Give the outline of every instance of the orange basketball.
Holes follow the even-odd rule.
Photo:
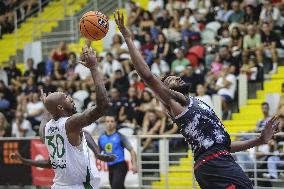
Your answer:
[[[102,13],[98,11],[90,11],[86,13],[85,13],[80,20],[80,24],[79,25],[81,34],[86,38],[92,41],[100,40],[105,37],[109,29],[108,17]]]

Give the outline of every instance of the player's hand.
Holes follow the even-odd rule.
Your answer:
[[[135,175],[138,171],[137,166],[135,165],[133,165],[132,170]]]
[[[123,13],[121,13],[118,11],[117,11],[113,13],[114,15],[115,21],[120,31],[125,39],[127,38],[131,38],[132,36],[132,35],[131,31],[127,28],[125,26],[124,21],[124,17]]]
[[[85,46],[82,50],[81,61],[77,62],[79,63],[90,69],[95,67],[98,66],[96,55],[96,51],[91,47]]]
[[[9,158],[13,160],[21,161],[22,157],[18,152],[13,153],[9,154]]]
[[[111,155],[103,154],[99,154],[95,157],[98,159],[105,162],[110,162],[114,161],[117,157],[116,155],[112,155],[111,153]]]
[[[47,97],[46,93],[43,92],[43,89],[40,90],[41,96],[40,94],[40,99],[43,103],[44,105],[45,103],[46,97]]]
[[[279,116],[273,116],[266,124],[264,128],[261,133],[261,136],[259,138],[262,144],[266,144],[273,136],[275,134],[280,131],[278,129],[279,122],[278,119],[279,121]]]

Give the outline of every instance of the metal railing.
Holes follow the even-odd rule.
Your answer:
[[[167,189],[186,188],[199,189],[198,183],[195,180],[193,167],[194,161],[190,148],[184,141],[183,137],[177,134],[175,135],[131,135],[126,137],[130,140],[137,140],[137,145],[134,146],[137,153],[138,167],[138,178],[139,180],[135,188],[143,189],[144,188],[160,188]],[[233,153],[232,156],[237,160],[237,162],[248,176],[253,183],[255,189],[262,189],[266,188],[273,189],[279,189],[284,188],[284,181],[279,178],[275,179],[263,178],[262,173],[268,173],[268,168],[259,166],[269,163],[267,160],[257,160],[256,157],[259,153],[253,148],[248,151]],[[152,138],[152,145],[149,149],[142,152],[141,148],[144,139]],[[229,134],[233,137],[255,137],[260,134],[255,133],[240,133],[236,134]],[[283,151],[279,153],[269,152],[264,154],[268,157],[275,156],[279,157],[284,155]],[[5,138],[1,137],[0,140],[11,140],[13,139],[18,140],[24,139],[22,140],[34,139],[34,137],[28,138],[17,138],[11,137]],[[284,168],[276,170],[278,174],[284,172]],[[277,163],[284,164],[284,161],[280,160],[272,163]],[[269,183],[273,186],[268,187],[263,185]],[[249,159],[245,160],[241,157],[252,157]],[[133,186],[129,186],[126,181],[126,187],[134,188]],[[278,136],[284,136],[284,133],[279,133]],[[106,185],[102,188],[109,188],[109,185]],[[97,139],[97,136],[93,137]]]
[[[193,168],[194,160],[190,151],[179,149],[173,149],[175,141],[178,141],[184,144],[184,149],[187,146],[182,142],[184,138],[180,135],[148,135],[146,136],[130,136],[138,139],[137,151],[139,163],[139,188],[195,188],[193,189],[200,188],[195,180]],[[268,173],[268,169],[259,166],[267,164],[267,161],[261,160],[257,160],[255,156],[259,154],[254,147],[252,150],[232,154],[237,160],[238,163],[253,182],[256,189],[265,188],[264,185],[269,183],[273,186],[267,188],[277,188],[279,189],[284,187],[284,180],[263,178],[262,173]],[[156,151],[141,152],[141,147],[142,141],[147,138],[151,138],[158,141],[154,142]],[[240,134],[230,134],[234,137],[240,137],[244,136],[249,137],[254,137],[259,134],[253,133],[242,133]],[[190,185],[183,185],[181,182],[185,180],[191,180]],[[246,161],[240,160],[243,157],[253,157]],[[275,156],[275,153],[266,153],[265,156]],[[173,168],[170,166],[175,166],[180,164],[182,157],[182,166]],[[274,161],[275,164],[280,163],[284,165],[284,161]],[[277,156],[283,156],[284,152],[282,152],[277,154]],[[277,170],[278,174],[284,170]],[[284,134],[282,133],[278,135],[284,136]],[[153,184],[155,181],[160,183]]]

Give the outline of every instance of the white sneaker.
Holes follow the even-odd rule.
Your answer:
[[[272,70],[268,73],[273,74],[275,74],[277,71],[277,67],[278,67],[277,63],[273,63],[273,67]]]
[[[277,179],[277,178],[273,176],[268,173],[263,173],[263,175],[261,175],[265,178],[270,179]]]

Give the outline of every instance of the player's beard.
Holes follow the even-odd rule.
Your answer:
[[[191,87],[191,84],[190,83],[186,83],[175,87],[170,88],[173,90],[181,93],[185,95],[187,95],[188,94]]]

